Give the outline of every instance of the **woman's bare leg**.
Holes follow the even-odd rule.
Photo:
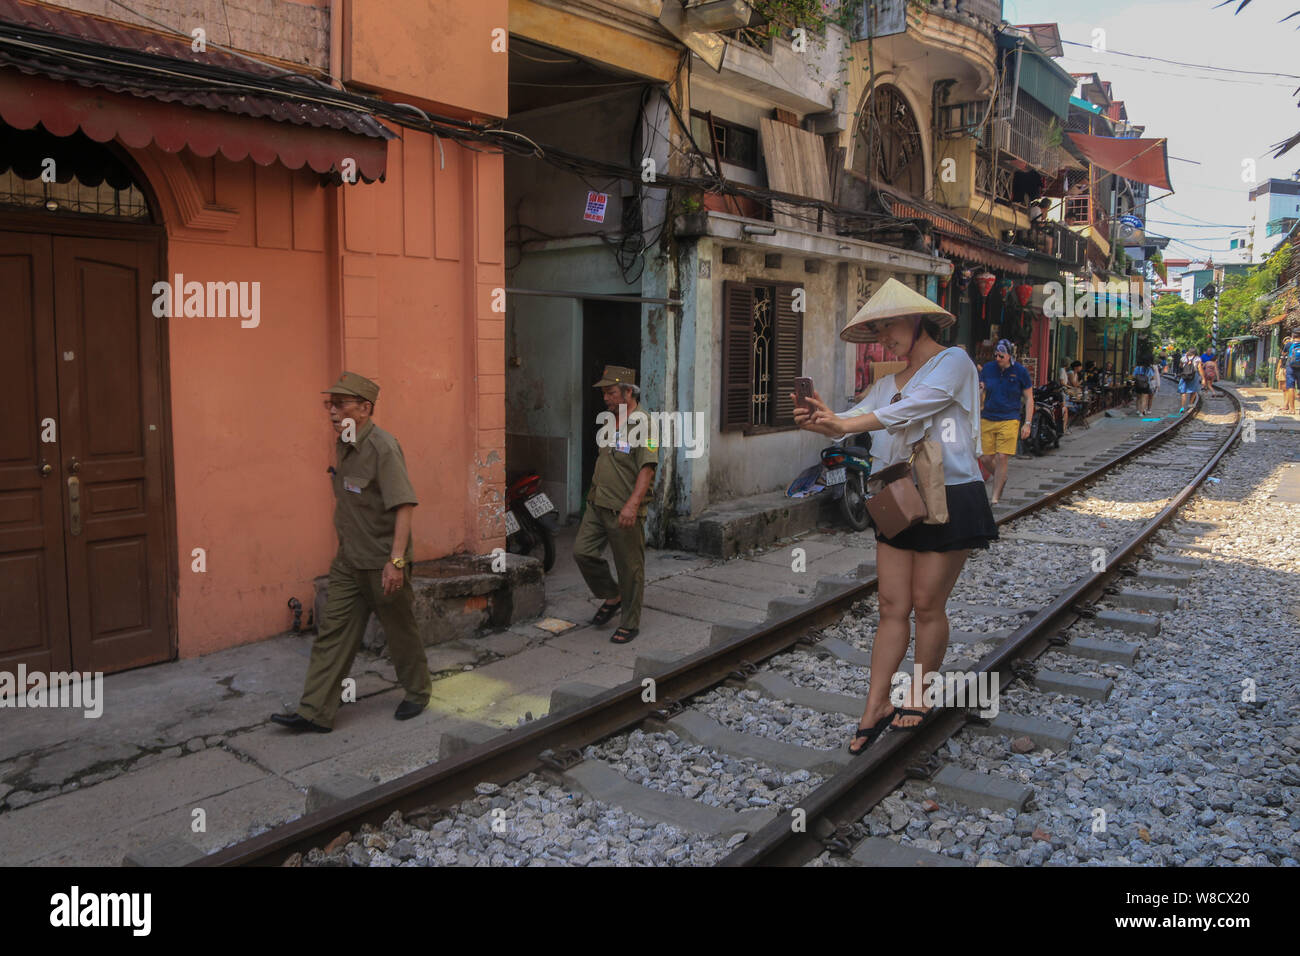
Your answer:
[[[871,666],[868,699],[858,728],[872,727],[894,708],[890,701],[891,679],[905,656],[910,637],[910,618],[912,602],[913,559],[918,553],[892,547],[878,540],[876,560],[877,564],[879,619],[871,650]],[[850,747],[855,753],[865,741],[858,741],[858,746]]]
[[[949,639],[949,624],[946,612],[946,602],[971,551],[967,550],[946,552],[918,552],[913,555],[912,576],[912,603],[916,619],[916,638],[915,659],[924,680],[912,683],[909,709],[925,709],[922,705],[925,676],[940,670]],[[899,716],[894,722],[895,726],[902,727],[914,726],[921,718],[913,716]]]

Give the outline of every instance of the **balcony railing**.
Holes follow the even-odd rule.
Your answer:
[[[1068,228],[1056,222],[1048,222],[1038,226],[1032,227],[1028,230],[1016,231],[1014,238],[1015,244],[1055,258],[1060,262],[1063,268],[1076,271],[1083,265],[1086,255],[1086,240]]]
[[[993,143],[1000,149],[1007,152],[1039,170],[1052,174],[1065,164],[1064,152],[1058,144],[1062,133],[1059,126],[1028,109],[1022,104],[1016,108],[1009,119],[994,119],[993,124]]]
[[[996,24],[1001,23],[1003,15],[1003,0],[929,0],[928,4],[922,0],[922,5],[941,15],[952,18],[978,17]]]

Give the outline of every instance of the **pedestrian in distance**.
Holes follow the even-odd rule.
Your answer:
[[[993,472],[991,504],[998,504],[1007,479],[1009,458],[1016,453],[1017,439],[1028,439],[1034,411],[1032,379],[1027,369],[1014,358],[1014,347],[1009,340],[1001,339],[996,346],[994,360],[985,364],[980,371],[982,465]],[[1025,408],[1022,425],[1021,420],[1022,400]]]
[[[1179,414],[1183,413],[1191,406],[1193,395],[1198,391],[1200,378],[1198,364],[1195,354],[1189,349],[1181,358],[1177,388],[1180,396],[1180,403]]]
[[[1300,389],[1300,332],[1295,332],[1284,338],[1281,362],[1283,369],[1284,399],[1284,414],[1296,414],[1297,406],[1297,393]]]
[[[330,569],[326,603],[312,648],[303,694],[296,712],[271,716],[273,721],[296,731],[329,732],[342,699],[342,682],[348,675],[372,611],[378,616],[404,697],[393,715],[398,721],[413,718],[425,710],[431,693],[431,679],[415,617],[411,579],[413,511],[418,502],[409,479],[398,440],[371,420],[380,386],[356,373],[346,371],[330,389],[324,403],[336,435],[336,465],[329,469],[336,502],[334,521],[339,547]]]
[[[1213,347],[1209,349],[1199,357],[1199,367],[1201,379],[1202,390],[1209,391],[1218,379],[1218,368]]]
[[[900,708],[891,703],[891,684],[910,643],[910,618],[915,614],[915,662],[923,675],[939,672],[949,639],[946,601],[972,549],[985,547],[999,535],[979,473],[976,449],[979,421],[978,371],[963,348],[945,348],[937,342],[942,329],[955,323],[953,315],[891,277],[867,302],[840,335],[847,342],[881,342],[907,363],[902,371],[882,377],[859,404],[841,416],[831,411],[815,391],[804,407],[795,396],[795,420],[799,427],[835,438],[865,431],[873,432],[872,454],[873,472],[910,459],[914,445],[924,439],[936,440],[942,447],[944,485],[949,520],[943,524],[916,524],[887,539],[877,531],[879,621],[872,647],[870,684],[864,711],[848,751],[858,755],[891,726],[903,731],[915,729],[925,717],[922,687],[914,681]]]
[[[593,595],[604,600],[591,622],[598,626],[606,624],[616,613],[620,615],[620,625],[609,640],[622,645],[638,636],[644,589],[645,542],[644,521],[648,505],[646,499],[657,469],[657,450],[647,413],[639,406],[640,391],[634,369],[607,365],[601,379],[593,386],[602,390],[602,398],[612,419],[601,428],[592,484],[574,543],[574,559]],[[602,553],[609,544],[618,578],[616,582]]]
[[[1136,411],[1139,418],[1150,414],[1153,395],[1155,390],[1152,381],[1158,377],[1154,357],[1149,348],[1145,348],[1138,353],[1137,362],[1133,370],[1134,392],[1136,399]]]

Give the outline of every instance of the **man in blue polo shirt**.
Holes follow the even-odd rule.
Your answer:
[[[992,462],[993,484],[991,503],[998,504],[1007,478],[1008,458],[1016,452],[1017,438],[1028,438],[1034,411],[1032,380],[1026,368],[1014,360],[1014,346],[1005,338],[996,345],[994,361],[985,364],[980,371],[982,463],[986,472]],[[1020,426],[1021,399],[1025,402],[1024,425]]]

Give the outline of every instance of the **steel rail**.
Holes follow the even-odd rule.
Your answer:
[[[857,821],[903,782],[907,769],[963,728],[971,716],[966,708],[935,708],[908,734],[889,733],[870,751],[809,794],[796,808],[804,812],[797,829],[791,813],[777,818],[737,847],[719,866],[802,865],[826,849],[825,841],[844,833],[845,821]],[[1242,407],[1235,394],[1219,389],[1236,404],[1237,422],[1232,433],[1208,462],[1160,512],[1110,556],[1103,570],[1080,578],[1032,618],[1024,623],[975,665],[974,673],[997,672],[1001,680],[1014,662],[1042,653],[1052,635],[1077,617],[1071,609],[1094,595],[1099,595],[1122,567],[1188,500],[1240,436],[1243,425]],[[1193,416],[1182,414],[1179,423]]]
[[[209,854],[187,866],[279,865],[295,853],[305,853],[345,830],[355,833],[362,824],[380,825],[395,809],[405,813],[432,805],[442,807],[471,797],[477,783],[488,781],[502,784],[548,767],[547,752],[561,755],[634,726],[671,707],[673,703],[706,690],[756,663],[794,646],[811,629],[835,622],[853,605],[876,590],[876,577],[819,599],[815,596],[806,607],[705,648],[651,675],[655,682],[655,702],[645,702],[640,678],[611,689],[574,710],[550,715],[364,792],[302,816],[259,835]],[[1103,477],[1111,468],[1163,440],[1193,416],[1186,413],[1130,450],[1114,457],[1069,484],[997,519],[999,525],[1054,503],[1057,499]],[[913,735],[918,742],[929,740],[933,732],[929,724]],[[954,731],[966,718],[941,715],[955,721]]]

